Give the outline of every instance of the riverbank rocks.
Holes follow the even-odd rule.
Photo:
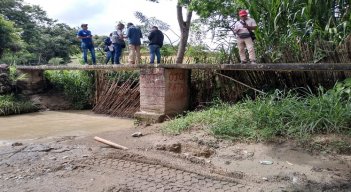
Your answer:
[[[9,77],[10,72],[9,69],[8,65],[4,64],[0,64],[0,94],[5,94],[11,92],[11,83]]]

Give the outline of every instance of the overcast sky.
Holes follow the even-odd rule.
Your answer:
[[[179,28],[177,23],[176,10],[176,0],[161,0],[161,3],[154,3],[143,0],[103,0],[105,1],[97,0],[24,0],[24,1],[33,5],[38,5],[47,12],[48,18],[57,19],[59,23],[65,23],[73,27],[80,27],[80,23],[88,23],[89,30],[91,30],[94,35],[107,35],[114,30],[114,27],[117,21],[130,22],[137,24],[141,24],[133,14],[137,11],[141,12],[148,17],[154,17],[170,25],[173,31],[179,34]],[[166,34],[172,37],[173,40],[177,39],[175,35],[173,35],[171,31],[167,31]]]

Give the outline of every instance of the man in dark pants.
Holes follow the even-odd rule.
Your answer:
[[[120,64],[120,59],[122,55],[123,48],[121,42],[124,42],[124,38],[123,34],[124,24],[120,23],[116,26],[116,31],[112,32],[112,36],[111,38],[114,49],[114,64]]]
[[[109,60],[111,60],[111,64],[114,64],[114,56],[115,54],[114,47],[111,40],[112,34],[111,32],[109,36],[110,37],[108,37],[104,40],[104,44],[106,49],[105,52],[106,50],[106,55],[105,64],[108,64]]]
[[[88,24],[82,24],[81,27],[82,28],[77,34],[77,38],[81,40],[81,47],[83,51],[83,56],[84,64],[88,64],[87,55],[88,50],[90,51],[92,59],[92,61],[94,65],[96,64],[96,60],[94,46],[93,42],[92,37],[91,31],[88,30]]]
[[[161,58],[160,49],[163,45],[164,37],[163,33],[157,28],[159,27],[153,26],[151,31],[149,35],[148,34],[148,38],[150,41],[149,45],[150,57],[150,64],[154,64],[155,54],[157,58],[157,61],[158,65],[161,61]]]

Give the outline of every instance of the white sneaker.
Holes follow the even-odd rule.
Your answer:
[[[250,64],[258,64],[254,61],[251,61]]]

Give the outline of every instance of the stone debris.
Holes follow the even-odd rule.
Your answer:
[[[133,137],[140,137],[144,135],[140,132],[136,132],[131,135]]]

